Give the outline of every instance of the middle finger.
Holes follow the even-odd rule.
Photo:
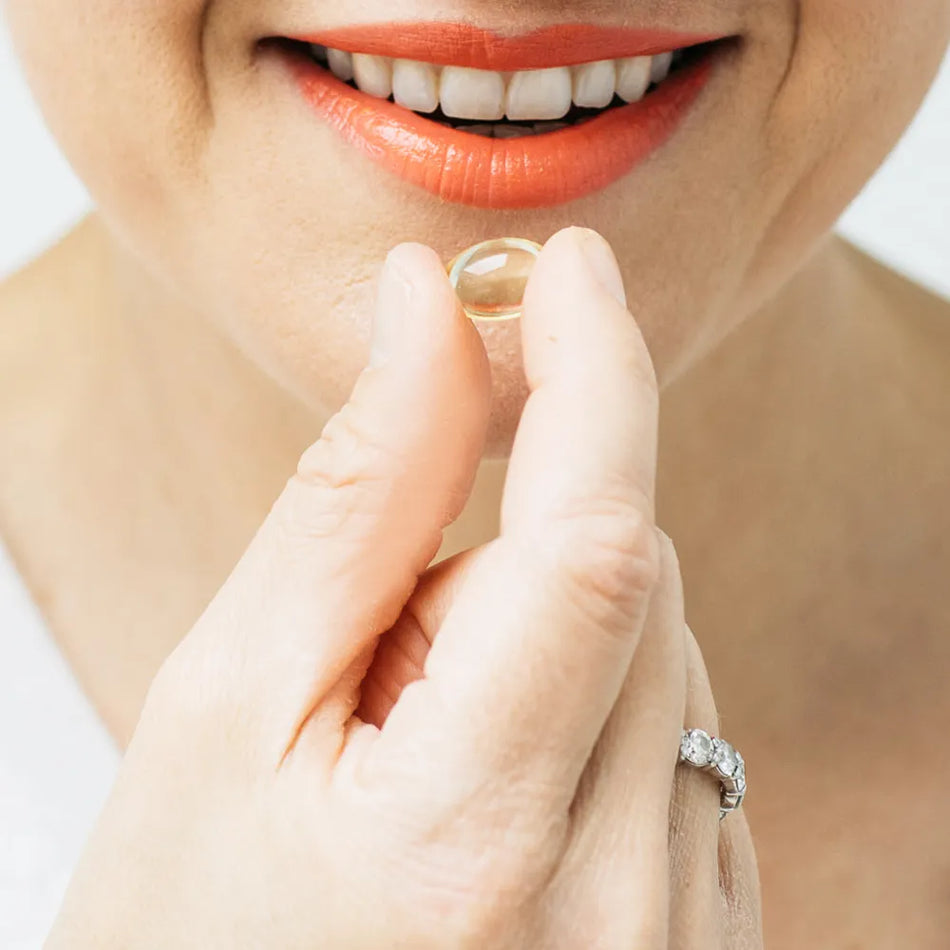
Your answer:
[[[667,947],[670,902],[669,847],[670,804],[686,699],[686,644],[682,584],[673,542],[659,529],[661,569],[641,638],[622,688],[583,777],[573,811],[574,829],[569,853],[583,880],[597,893],[598,903],[611,908],[607,925],[613,934],[610,946]]]

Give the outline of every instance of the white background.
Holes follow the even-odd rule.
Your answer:
[[[842,233],[896,268],[950,297],[950,56],[915,123],[880,172],[844,216],[839,226]],[[49,243],[87,207],[88,198],[52,142],[21,78],[3,24],[0,19],[0,186],[0,279]]]

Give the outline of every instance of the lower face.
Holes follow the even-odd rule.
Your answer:
[[[519,236],[540,242],[571,223],[595,228],[610,241],[621,264],[631,308],[641,325],[663,385],[682,373],[785,282],[883,158],[911,117],[936,70],[950,34],[950,1],[940,0],[708,0],[691,4],[664,0],[467,11],[449,0],[372,0],[368,3],[266,0],[5,0],[14,40],[45,117],[117,239],[155,283],[222,330],[274,379],[320,413],[342,405],[366,359],[376,276],[388,250],[401,240],[428,243],[447,261],[466,246],[492,237]],[[525,398],[517,321],[479,323],[492,362],[495,399],[486,454],[507,454]]]

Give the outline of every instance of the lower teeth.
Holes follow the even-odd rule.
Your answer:
[[[514,138],[551,132],[589,121],[595,116],[586,116],[573,122],[553,121],[537,122],[530,125],[522,125],[514,123],[494,123],[484,122],[472,124],[453,125],[444,121],[439,123],[453,128],[457,131],[462,131],[498,139]]]

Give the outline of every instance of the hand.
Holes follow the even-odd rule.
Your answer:
[[[490,403],[490,371],[478,331],[462,314],[437,255],[424,245],[403,244],[390,251],[379,283],[372,357],[347,403],[308,452],[230,578],[155,679],[109,802],[82,858],[48,948],[207,948],[296,950],[576,948],[614,950],[760,948],[756,862],[742,810],[719,822],[716,781],[675,765],[682,723],[716,731],[716,714],[700,655],[685,623],[681,582],[673,545],[653,524],[658,398],[653,368],[607,244],[595,233],[572,227],[557,233],[544,247],[527,288],[522,326],[528,397],[509,466],[498,539],[429,568],[445,526],[457,517],[468,496],[484,442]]]

